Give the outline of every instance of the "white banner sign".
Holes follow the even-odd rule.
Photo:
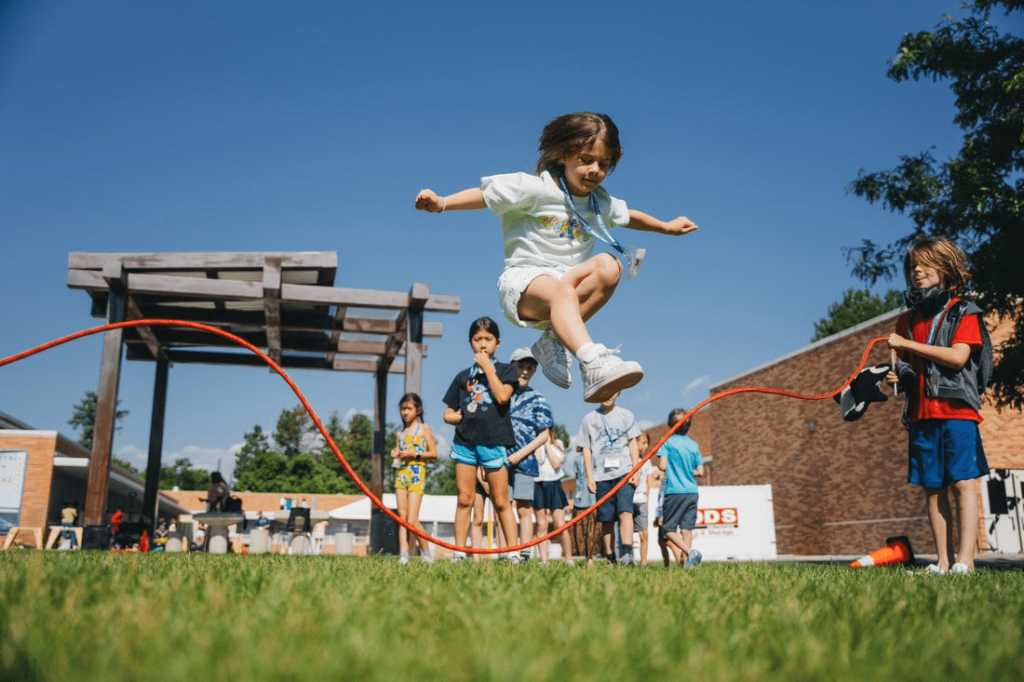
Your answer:
[[[697,525],[693,533],[693,547],[699,550],[706,560],[764,560],[777,558],[774,515],[770,485],[753,486],[708,486],[699,488]],[[648,508],[649,529],[648,562],[661,562],[661,551],[657,541],[658,529],[653,526],[657,505],[658,490],[650,491]]]
[[[0,454],[0,512],[16,513],[20,511],[25,480],[27,457],[27,451],[20,451],[2,450]]]

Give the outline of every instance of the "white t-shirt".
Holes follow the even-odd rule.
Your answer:
[[[633,499],[633,504],[645,504],[648,500],[648,478],[653,471],[653,467],[650,459],[641,466],[639,473],[639,479]]]
[[[562,466],[561,465],[556,469],[549,458],[548,453],[553,451],[561,458],[563,465],[565,460],[565,452],[560,449],[556,444],[547,443],[535,451],[539,467],[539,475],[533,478],[537,482],[548,481],[557,481],[563,478]]]
[[[593,255],[595,240],[579,223],[566,204],[565,196],[556,179],[545,171],[539,176],[522,173],[495,175],[482,178],[481,187],[486,206],[500,217],[505,250],[505,267],[555,267],[566,271],[587,260]],[[601,186],[592,192],[608,229],[629,223],[628,207],[624,201],[610,196]],[[596,224],[591,197],[573,197],[573,202],[580,215],[592,226]]]

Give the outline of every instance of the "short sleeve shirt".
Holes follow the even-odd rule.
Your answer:
[[[667,458],[665,476],[665,494],[694,494],[698,492],[698,487],[695,479],[694,470],[702,464],[703,460],[697,443],[686,435],[672,434],[663,445],[661,449],[661,456]]]
[[[471,367],[462,371],[456,376],[445,395],[443,401],[447,407],[462,411],[462,421],[456,426],[454,443],[468,447],[483,446],[497,446],[514,447],[516,443],[510,416],[510,403],[500,404],[495,401],[484,372],[476,363]],[[515,368],[510,364],[494,361],[494,367],[500,382],[515,387],[519,384]]]
[[[554,425],[551,409],[546,399],[537,391],[528,385],[525,389],[515,391],[511,399],[511,417],[517,448],[522,448],[534,440],[538,434]],[[535,454],[531,453],[513,467],[513,471],[530,476],[539,476],[539,466]]]
[[[569,209],[563,191],[556,180],[545,170],[539,176],[522,173],[495,175],[482,178],[481,187],[486,206],[500,218],[505,250],[505,267],[561,267],[568,270],[593,256],[595,238],[585,230],[575,213]],[[603,187],[599,187],[592,193],[607,228],[625,225],[629,223],[629,213],[625,201],[611,197]],[[592,199],[588,197],[573,197],[574,208],[591,226],[596,222]]]
[[[911,422],[933,419],[955,419],[982,422],[981,415],[964,401],[958,399],[932,398],[927,397],[924,384],[927,376],[928,361],[915,353],[906,353],[904,358],[914,370],[917,376],[916,390],[908,391],[908,407],[907,414]],[[908,311],[898,318],[895,331],[905,338],[910,338],[920,343],[927,343],[933,317],[925,319],[915,314],[912,321]],[[973,351],[983,345],[983,341],[977,315],[965,315],[961,319],[953,336],[952,343],[963,343],[969,345]]]
[[[603,481],[621,478],[633,468],[628,443],[642,434],[632,413],[627,409],[615,406],[607,415],[599,408],[586,414],[583,420],[580,431],[578,445],[592,451],[593,477],[595,481]]]

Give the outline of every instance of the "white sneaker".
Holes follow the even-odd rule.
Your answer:
[[[570,370],[572,362],[572,356],[557,338],[549,326],[532,347],[531,352],[540,365],[544,376],[555,385],[564,389],[570,388],[571,380]]]
[[[643,379],[643,370],[639,363],[632,361],[624,361],[617,357],[619,352],[618,348],[610,350],[601,344],[595,344],[590,361],[585,362],[581,361],[581,369],[585,383],[584,400],[591,403],[601,403],[610,398],[617,392],[632,387]]]
[[[968,575],[972,570],[966,565],[962,563],[955,563],[951,568],[949,572],[952,574],[964,575]]]

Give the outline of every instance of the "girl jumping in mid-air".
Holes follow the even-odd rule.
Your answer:
[[[500,332],[496,323],[488,317],[482,317],[470,324],[469,339],[474,355],[474,364],[456,375],[443,399],[446,406],[444,422],[456,426],[451,455],[454,461],[458,496],[455,520],[455,545],[466,548],[477,485],[477,467],[483,467],[492,502],[507,540],[514,543],[517,531],[509,495],[507,465],[507,448],[516,446],[510,413],[510,400],[518,380],[516,370],[512,365],[494,361],[494,354],[500,342]],[[458,550],[452,561],[464,559],[466,555]],[[519,555],[511,555],[512,563],[519,563]]]
[[[395,448],[391,452],[393,467],[396,471],[395,490],[399,517],[421,532],[426,532],[419,520],[419,512],[423,496],[426,477],[426,460],[437,458],[437,450],[431,428],[422,421],[423,409],[421,397],[415,393],[407,393],[400,399],[399,408],[404,427],[397,435]],[[407,564],[409,559],[409,531],[402,526],[399,530],[400,563]],[[432,562],[433,558],[428,541],[422,536],[417,537],[424,561]]]
[[[570,387],[571,354],[580,360],[586,402],[600,403],[618,391],[636,385],[644,376],[640,364],[615,357],[617,352],[592,341],[584,324],[610,299],[621,277],[622,264],[607,252],[593,256],[595,238],[603,240],[625,254],[629,253],[607,232],[608,227],[619,226],[671,235],[684,235],[698,228],[685,216],[666,222],[629,208],[624,201],[611,197],[600,185],[622,157],[617,126],[607,115],[583,112],[560,116],[546,124],[539,142],[540,157],[535,176],[523,172],[482,178],[482,185],[443,197],[426,188],[416,197],[416,209],[433,212],[488,208],[500,216],[506,256],[498,286],[502,311],[514,324],[545,330],[531,350],[546,377],[560,388]],[[631,271],[640,266],[638,256],[629,254]]]

